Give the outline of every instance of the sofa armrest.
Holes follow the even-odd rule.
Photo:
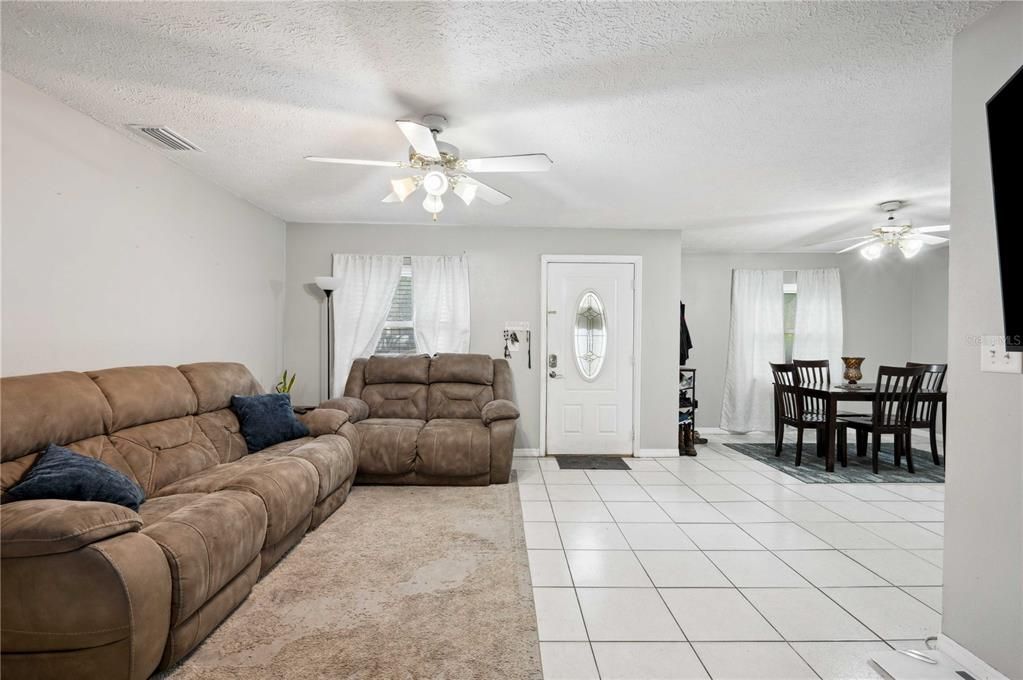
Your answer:
[[[0,546],[4,558],[41,556],[69,552],[120,534],[139,531],[143,524],[142,518],[135,512],[123,506],[103,502],[44,499],[6,503],[0,511]]]
[[[316,437],[329,434],[337,434],[345,423],[349,422],[349,414],[342,410],[331,408],[318,408],[298,416],[298,420],[305,424],[310,431],[311,436]]]
[[[369,405],[364,401],[355,397],[340,397],[323,401],[319,406],[320,409],[334,409],[346,412],[348,415],[349,422],[356,423],[369,417]]]
[[[489,426],[493,422],[501,420],[514,420],[519,418],[520,414],[515,404],[508,400],[499,399],[488,402],[482,409],[481,416],[484,424]]]

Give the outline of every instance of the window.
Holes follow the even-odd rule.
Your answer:
[[[785,361],[790,364],[792,360],[795,334],[795,329],[797,298],[797,291],[795,283],[785,283],[783,288],[784,292],[784,339]]]
[[[375,351],[376,354],[414,354],[417,350],[414,333],[414,317],[411,257],[404,257],[401,276],[393,298],[388,316]]]

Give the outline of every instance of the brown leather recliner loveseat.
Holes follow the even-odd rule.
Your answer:
[[[320,408],[303,417],[312,435],[249,454],[230,404],[231,396],[256,394],[263,391],[244,365],[228,363],[204,363],[175,367],[161,366],[121,368],[85,373],[65,372],[6,378],[1,382],[0,487],[4,491],[16,484],[45,446],[52,442],[100,459],[135,480],[147,495],[138,513],[111,503],[38,500],[5,503],[0,511],[0,648],[0,671],[4,678],[92,678],[136,680],[175,663],[203,640],[247,595],[258,578],[345,501],[357,470],[360,436],[344,412]]]
[[[480,354],[438,354],[433,356],[375,356],[354,361],[345,388],[345,396],[323,402],[321,407],[345,411],[361,436],[360,460],[356,480],[360,483],[481,485],[507,482],[510,474],[516,423],[519,413],[512,400],[513,384],[508,362]]]

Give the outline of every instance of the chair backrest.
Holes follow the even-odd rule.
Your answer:
[[[803,410],[803,401],[800,389],[797,385],[776,384],[775,389],[776,399],[778,407],[778,415],[782,420],[797,423],[801,421]]]
[[[797,376],[795,368],[793,364],[785,363],[770,363],[775,385],[795,385],[797,382]]]
[[[887,428],[906,428],[910,426],[914,413],[917,396],[925,369],[921,367],[904,367],[880,366],[877,374],[875,398],[873,404],[873,421],[876,426]]]
[[[793,360],[793,364],[795,368],[798,381],[801,385],[814,384],[829,386],[831,382],[830,375],[830,362],[825,359],[823,360]]]
[[[920,393],[941,393],[947,369],[947,364],[932,364],[912,362],[907,362],[906,367],[924,367],[924,373],[921,379]],[[938,402],[934,400],[924,400],[918,399],[914,411],[914,421],[919,423],[931,421]]]

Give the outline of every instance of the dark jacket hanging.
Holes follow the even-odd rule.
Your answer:
[[[693,347],[689,331],[685,317],[685,304],[680,302],[680,366],[685,366],[689,356],[689,352]]]

